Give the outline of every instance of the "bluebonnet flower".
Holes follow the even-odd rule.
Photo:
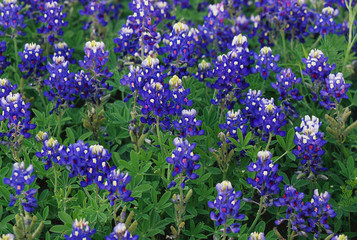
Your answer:
[[[62,36],[63,32],[62,27],[68,26],[68,22],[64,21],[64,17],[65,19],[67,15],[67,13],[62,13],[63,9],[63,5],[59,5],[59,3],[55,1],[49,1],[45,3],[44,7],[41,11],[42,15],[38,18],[43,24],[43,26],[38,29],[37,28],[38,33],[47,35],[47,41],[52,45],[53,45],[55,40],[56,40],[56,35],[58,36]]]
[[[193,172],[201,167],[201,165],[196,163],[199,159],[199,155],[193,153],[193,149],[194,149],[196,145],[195,143],[191,144],[186,140],[176,137],[173,142],[177,149],[174,149],[171,157],[167,157],[166,161],[170,164],[174,164],[174,169],[172,175],[175,179],[169,184],[168,188],[175,186],[178,178],[180,178],[181,185],[180,183],[181,188],[185,188],[185,183],[188,179],[193,180],[199,177],[196,173]],[[182,177],[177,175],[182,174]]]
[[[12,85],[10,81],[8,79],[4,78],[0,78],[0,98],[5,97],[11,92],[15,90],[17,87],[17,85]]]
[[[58,57],[63,56],[69,63],[74,64],[76,63],[76,61],[72,56],[72,55],[74,52],[74,48],[69,48],[69,47],[65,42],[61,42],[59,43],[55,43],[54,46],[54,53],[52,57],[51,58],[54,56]]]
[[[248,127],[247,124],[249,119],[245,117],[240,110],[237,111],[231,110],[227,112],[226,116],[226,120],[225,124],[219,124],[220,129],[225,129],[227,132],[227,136],[239,141],[237,128],[238,129],[239,128],[244,136],[246,135]],[[230,142],[228,138],[227,138],[227,142]]]
[[[273,55],[270,47],[263,47],[260,51],[259,55],[256,53],[254,53],[254,57],[257,62],[255,68],[251,68],[253,73],[259,72],[265,81],[269,76],[271,71],[273,71],[277,73],[280,72],[281,68],[280,68],[276,65],[280,58],[280,55]]]
[[[256,232],[252,232],[248,239],[249,240],[265,240],[265,236],[264,233],[260,232],[261,233]]]
[[[274,21],[278,21],[278,23],[272,21],[272,24],[277,24],[281,26],[285,33],[285,36],[292,41],[296,38],[303,43],[305,42],[305,37],[309,36],[308,29],[308,22],[312,21],[313,15],[308,6],[305,2],[305,0],[287,0],[283,1],[275,2],[269,5],[270,6],[268,16],[272,18],[274,17]],[[270,16],[271,13],[274,16]]]
[[[332,238],[332,240],[348,240],[348,237],[346,235],[342,234],[341,235],[337,235]]]
[[[117,53],[121,53],[120,57],[121,56],[127,57],[128,54],[134,55],[139,47],[139,42],[134,38],[135,34],[133,29],[129,27],[122,27],[119,31],[119,37],[113,39],[114,43],[116,44],[114,50]]]
[[[236,192],[229,181],[224,181],[216,185],[217,197],[214,202],[210,201],[208,202],[208,206],[218,211],[217,213],[213,211],[210,214],[211,220],[215,221],[215,225],[218,226],[226,224],[229,219],[239,220],[243,220],[245,217],[245,215],[239,212],[240,208],[240,204],[241,200],[239,199],[243,194],[239,191]],[[238,233],[240,230],[240,223],[234,223],[228,227],[227,232]]]
[[[347,99],[348,97],[346,94],[351,84],[346,84],[342,73],[339,73],[335,74],[331,74],[325,79],[326,83],[325,85],[320,92],[322,99],[323,100],[319,103],[327,109],[334,108],[335,106],[336,101],[337,103],[341,101],[341,99]],[[330,100],[332,97],[333,101]]]
[[[125,223],[118,223],[114,228],[112,233],[110,235],[105,237],[105,240],[138,240],[139,238],[139,236],[138,235],[132,236],[130,232],[127,229]]]
[[[205,44],[204,48],[206,49],[207,55],[213,58],[217,56],[217,51],[213,48],[209,50],[207,47],[208,44],[212,44],[218,45],[218,50],[221,52],[226,52],[228,46],[234,35],[233,34],[230,26],[225,24],[225,19],[229,19],[229,14],[225,7],[223,3],[208,5],[208,15],[204,17],[204,24],[201,26],[197,26],[200,33],[200,36]]]
[[[285,193],[283,197],[273,203],[278,207],[287,206],[286,214],[285,218],[280,219],[275,221],[275,225],[280,225],[284,221],[289,221],[292,226],[292,230],[303,236],[307,236],[307,233],[313,233],[315,238],[318,239],[321,232],[321,228],[325,229],[328,234],[331,234],[332,232],[327,222],[328,217],[333,218],[337,215],[332,208],[332,205],[328,203],[331,195],[327,192],[319,194],[317,189],[315,189],[314,194],[310,202],[304,202],[303,200],[305,196],[304,193],[299,193],[294,187],[286,185],[285,188]]]
[[[1,41],[0,44],[0,75],[4,73],[4,71],[6,68],[6,67],[10,65],[10,63],[3,54],[6,50],[7,46],[6,48],[6,43],[5,41]]]
[[[257,172],[256,177],[255,175],[254,179],[247,177],[247,183],[251,184],[254,188],[258,190],[261,196],[270,196],[274,194],[279,194],[280,190],[278,186],[283,179],[283,177],[277,175],[278,168],[278,164],[274,164],[271,159],[272,155],[270,151],[258,151],[258,159],[256,162],[252,162],[246,169],[250,172]]]
[[[36,135],[36,140],[39,139],[43,139],[43,147],[41,151],[40,152],[36,152],[36,156],[46,165],[44,166],[45,170],[47,170],[53,166],[53,163],[57,163],[62,166],[61,155],[60,153],[63,148],[64,147],[60,145],[58,141],[53,138],[48,139],[48,134],[41,132],[40,133]]]
[[[301,78],[297,78],[290,68],[286,69],[284,69],[279,73],[276,75],[277,81],[277,83],[272,83],[271,86],[278,91],[279,95],[280,95],[279,100],[282,100],[281,101],[290,97],[295,100],[299,101],[302,100],[303,96],[301,96],[298,89],[297,88],[293,89],[290,89],[295,85],[300,83],[301,82]]]
[[[15,163],[14,162],[12,176],[9,178],[4,178],[4,183],[14,188],[15,189],[16,197],[12,194],[10,195],[11,201],[9,205],[10,207],[14,205],[19,198],[26,212],[32,212],[37,205],[37,200],[34,196],[38,189],[30,189],[27,191],[25,191],[25,185],[30,185],[34,182],[36,177],[35,175],[31,176],[34,170],[32,164],[25,168],[25,162]]]
[[[177,120],[173,121],[173,126],[176,130],[180,131],[180,136],[184,138],[188,136],[202,135],[204,134],[204,130],[197,129],[201,126],[202,122],[201,120],[197,120],[196,117],[196,111],[195,109],[187,110],[183,109],[185,110],[182,110],[182,115],[180,120]]]
[[[17,4],[17,0],[4,0],[3,3],[0,3],[0,27],[1,25],[4,31],[0,31],[0,36],[5,34],[9,28],[14,29],[17,33],[19,35],[26,35],[24,34],[26,33],[21,31],[26,27],[26,24],[24,24],[24,17],[20,12],[22,8],[22,6]]]
[[[282,130],[282,127],[286,125],[285,115],[282,111],[281,107],[276,106],[274,103],[274,99],[269,100],[264,98],[262,98],[260,107],[261,111],[260,113],[261,115],[261,119],[260,117],[259,122],[262,126],[262,128],[267,135],[272,134],[272,133],[276,135],[285,136],[285,131]],[[263,138],[265,138],[264,136],[263,134]]]
[[[296,127],[295,130],[296,132],[294,142],[296,146],[292,153],[301,161],[301,165],[300,170],[296,173],[300,174],[300,177],[306,177],[309,179],[319,175],[322,171],[326,171],[328,169],[322,166],[323,163],[322,158],[325,152],[322,148],[326,142],[323,138],[325,133],[318,131],[321,123],[317,117],[313,116],[306,116],[302,120],[300,127]]]
[[[36,134],[35,138],[37,142],[42,142],[48,139],[48,133],[46,132],[39,131],[37,135]]]
[[[257,128],[260,124],[258,119],[260,118],[260,111],[261,111],[260,107],[260,103],[262,98],[262,94],[261,90],[255,90],[249,89],[248,93],[246,95],[245,99],[241,99],[241,103],[246,106],[242,107],[242,111],[244,115],[248,120],[249,118],[250,126],[253,128]]]
[[[173,0],[173,4],[176,6],[180,6],[182,10],[183,9],[187,9],[192,7],[190,4],[190,0]]]
[[[125,174],[118,169],[114,167],[107,176],[107,180],[103,184],[105,187],[110,193],[108,196],[108,200],[110,200],[110,204],[113,206],[116,199],[120,199],[124,201],[124,202],[133,201],[134,199],[131,195],[131,191],[126,189],[126,185],[130,182],[131,178],[129,174],[127,173]],[[98,184],[99,188],[100,187],[102,186]]]
[[[325,78],[328,77],[332,70],[334,70],[336,66],[335,64],[331,65],[327,64],[328,58],[329,57],[325,57],[324,53],[318,49],[314,49],[309,52],[308,58],[303,58],[302,61],[306,66],[306,70],[303,70],[303,74],[311,77],[312,82],[316,81],[320,83],[324,82]]]
[[[109,20],[114,20],[118,18],[119,12],[123,5],[119,4],[115,4],[113,3],[107,4],[107,1],[95,1],[81,0],[82,6],[83,4],[84,9],[79,10],[79,14],[83,16],[87,15],[91,17],[90,22],[84,22],[83,29],[84,30],[85,30],[89,29],[92,25],[93,23],[95,28],[100,27],[96,25],[98,24],[98,23],[103,26],[107,25]],[[105,18],[109,16],[109,19]]]
[[[314,27],[310,26],[309,31],[313,33],[318,33],[324,37],[328,34],[333,33],[335,33],[336,25],[334,19],[339,13],[338,9],[334,9],[331,7],[326,7],[322,9],[322,13],[320,14],[316,13],[315,18]]]
[[[53,110],[51,110],[51,113],[61,105],[65,104],[70,107],[74,107],[73,101],[75,100],[78,93],[75,82],[73,78],[74,74],[69,71],[69,62],[62,56],[57,56],[52,57],[53,63],[47,63],[47,69],[49,73],[49,79],[44,80],[44,84],[50,87],[49,91],[44,92],[45,97],[47,97],[49,101],[54,101],[55,105]]]
[[[166,36],[164,40],[167,44],[162,51],[168,53],[167,58],[163,58],[164,64],[169,64],[173,62],[177,63],[171,65],[171,75],[177,74],[180,78],[185,75],[181,74],[186,72],[186,68],[180,70],[180,65],[185,64],[186,67],[192,67],[196,61],[193,55],[195,46],[192,37],[188,33],[189,29],[188,25],[180,22],[174,24],[171,34]]]
[[[47,61],[47,57],[43,56],[43,51],[40,46],[35,43],[26,43],[23,52],[19,52],[20,58],[21,56],[22,63],[19,64],[19,69],[24,73],[23,77],[26,78],[30,77],[33,73],[35,77],[40,77],[44,75],[45,73],[46,67],[44,63]]]
[[[210,63],[205,61],[206,60],[201,60],[203,61],[199,64],[198,65],[198,70],[196,74],[193,74],[194,77],[200,81],[204,81],[207,78],[211,76],[211,65]]]
[[[251,57],[253,53],[249,51],[247,38],[241,34],[234,37],[232,41],[232,50],[226,55],[219,55],[214,63],[215,67],[212,72],[212,77],[218,77],[214,84],[206,83],[209,87],[220,90],[216,96],[217,100],[212,99],[210,103],[216,104],[220,103],[225,106],[230,110],[233,108],[234,103],[234,99],[240,100],[242,90],[246,89],[250,85],[245,81],[245,77],[249,75],[251,71],[250,68],[254,61]]]
[[[92,234],[93,236],[96,231],[95,229],[91,230],[89,226],[89,223],[84,219],[80,219],[80,221],[79,222],[76,218],[72,225],[72,227],[73,229],[71,234],[69,235],[65,235],[65,239],[68,240],[84,240],[82,239],[91,240]]]
[[[8,120],[7,126],[9,130],[5,133],[0,133],[0,137],[7,136],[11,142],[13,140],[19,140],[17,135],[23,135],[24,138],[30,138],[31,134],[28,131],[35,128],[36,126],[35,124],[31,124],[30,114],[29,108],[31,103],[26,103],[22,100],[22,96],[18,93],[14,93],[10,92],[9,94],[1,98],[1,102],[2,112],[0,116],[0,121]],[[17,141],[15,144],[16,145],[20,144]]]
[[[85,88],[87,100],[89,100],[93,102],[97,102],[100,98],[106,94],[106,90],[110,90],[114,88],[105,81],[113,76],[113,73],[109,71],[106,65],[108,61],[109,51],[105,51],[105,44],[102,42],[90,41],[85,44],[84,51],[85,55],[83,61],[79,61],[79,65],[83,68],[91,71],[90,79],[90,83]]]
[[[6,234],[2,234],[4,235],[0,236],[0,240],[15,240],[15,235],[14,235],[10,233]]]

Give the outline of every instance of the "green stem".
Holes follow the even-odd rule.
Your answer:
[[[354,42],[356,40],[355,36],[352,40],[353,34],[353,28],[355,16],[355,12],[353,8],[352,10],[352,0],[348,1],[346,1],[346,6],[348,10],[349,14],[349,36],[348,41],[347,48],[343,65],[342,71],[343,73],[345,69],[347,64],[349,55]]]
[[[56,201],[57,199],[57,191],[58,179],[56,167],[56,165],[54,162],[53,167],[53,168],[55,180],[54,183],[55,181],[54,186],[54,193],[56,197]]]
[[[256,215],[256,217],[253,222],[248,231],[248,234],[251,233],[255,226],[261,215],[261,213],[263,209],[263,204],[265,197],[262,196],[260,199],[259,207],[258,211]]]
[[[322,35],[320,35],[315,42],[311,47],[312,50],[321,40],[322,38]]]
[[[286,47],[285,36],[283,28],[281,31],[280,29],[281,38],[282,36],[283,48],[283,52],[284,62],[286,62]]]
[[[15,69],[17,69],[19,64],[18,53],[18,49],[16,37],[16,33],[15,36],[13,38],[14,47],[15,55],[16,66]]]
[[[266,152],[268,150],[272,139],[272,134],[270,131],[269,135],[269,139],[266,147],[265,150]]]

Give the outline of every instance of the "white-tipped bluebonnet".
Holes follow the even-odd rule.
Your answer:
[[[336,101],[338,103],[343,99],[347,99],[348,97],[346,94],[351,84],[346,84],[342,73],[338,72],[340,73],[335,74],[331,74],[327,77],[325,81],[325,85],[320,92],[322,100],[321,99],[320,104],[326,108],[326,109],[335,108]]]
[[[324,133],[319,131],[321,123],[317,117],[313,116],[305,116],[302,120],[300,127],[296,127],[295,130],[296,132],[294,142],[296,146],[292,153],[301,161],[301,165],[298,172],[301,176],[309,179],[313,178],[317,176],[322,172],[328,169],[322,166],[323,163],[322,158],[325,152],[322,148],[326,143],[324,139]]]
[[[19,64],[19,69],[24,73],[22,77],[27,78],[34,74],[35,79],[44,75],[45,73],[46,68],[45,63],[47,61],[47,57],[43,56],[43,51],[41,48],[41,46],[35,43],[26,43],[23,52],[19,52],[20,58],[21,56],[22,63]]]
[[[80,219],[80,221],[79,222],[76,218],[72,225],[72,227],[73,229],[71,234],[70,235],[66,235],[64,236],[66,240],[81,240],[85,239],[87,240],[91,240],[91,238],[94,234],[96,231],[95,229],[91,230],[89,226],[89,223],[84,219]]]
[[[138,240],[139,238],[139,236],[137,235],[132,236],[131,234],[126,227],[125,223],[118,223],[114,228],[112,233],[110,235],[105,237],[105,240]]]
[[[310,26],[309,31],[313,33],[318,33],[324,37],[328,34],[333,33],[335,33],[336,27],[336,22],[335,24],[334,18],[338,16],[339,13],[338,9],[335,9],[331,7],[325,7],[324,9],[323,7],[321,14],[315,13],[315,18],[314,27]]]
[[[37,200],[34,196],[38,189],[30,189],[25,192],[25,185],[30,185],[34,182],[36,177],[35,175],[31,176],[34,170],[32,164],[25,168],[25,162],[19,163],[13,163],[13,170],[12,174],[10,178],[4,178],[4,183],[14,188],[16,195],[15,197],[12,193],[10,196],[11,201],[9,205],[10,207],[14,205],[18,199],[19,199],[26,212],[32,212],[37,205]]]
[[[262,48],[261,49],[259,54],[255,53],[254,52],[254,57],[257,62],[256,61],[256,66],[252,68],[252,72],[254,73],[259,72],[260,74],[263,78],[265,81],[269,76],[271,71],[278,73],[282,69],[277,66],[277,63],[280,59],[280,55],[273,55],[271,48],[266,46]]]
[[[325,229],[325,231],[329,234],[333,233],[332,232],[327,222],[328,218],[333,218],[337,215],[332,208],[332,205],[328,203],[330,199],[330,194],[326,192],[319,194],[317,188],[315,191],[311,201],[304,202],[305,193],[299,193],[293,186],[285,185],[285,191],[284,196],[273,203],[278,207],[287,207],[286,214],[285,218],[280,219],[275,221],[275,225],[280,225],[283,221],[287,221],[292,225],[292,230],[296,232],[300,235],[306,236],[307,233],[313,233],[315,238],[318,239],[321,233],[321,229]]]
[[[204,134],[204,130],[197,129],[201,126],[202,122],[201,120],[197,120],[196,117],[196,111],[195,109],[187,110],[183,109],[185,110],[182,110],[182,115],[180,119],[181,120],[177,120],[173,121],[173,126],[176,130],[180,131],[180,136],[184,138],[187,136],[203,135]]]
[[[229,181],[224,181],[216,185],[217,194],[217,198],[213,201],[209,201],[208,204],[209,207],[214,209],[217,211],[212,211],[210,214],[211,219],[214,221],[216,226],[220,226],[226,224],[229,219],[239,220],[243,220],[245,217],[245,215],[239,212],[242,193],[239,191],[236,192]],[[238,233],[240,230],[240,223],[234,223],[227,227],[227,232]]]
[[[247,182],[253,186],[253,188],[258,189],[260,196],[270,196],[274,194],[278,194],[280,191],[278,184],[283,180],[283,177],[277,175],[278,168],[279,164],[274,164],[271,159],[272,155],[270,151],[259,151],[258,154],[258,159],[256,162],[252,162],[246,169],[250,172],[256,172],[254,179],[248,177]]]
[[[0,26],[2,26],[3,30],[2,32],[0,29],[0,36],[5,34],[9,28],[12,29],[20,35],[26,35],[24,34],[26,33],[21,31],[26,27],[26,24],[24,24],[24,17],[20,12],[22,8],[22,6],[17,3],[17,0],[4,0],[3,3],[0,3]]]
[[[175,179],[169,184],[168,189],[176,185],[177,178],[181,177],[180,174],[182,174],[183,179],[180,179],[181,187],[183,188],[185,187],[185,183],[188,179],[193,180],[199,177],[194,171],[200,168],[201,166],[200,164],[196,164],[200,156],[193,153],[193,149],[194,149],[196,145],[195,143],[191,144],[186,140],[176,137],[173,142],[176,147],[173,151],[171,157],[167,157],[166,161],[170,164],[175,165],[173,170],[172,175]]]
[[[62,27],[68,26],[68,22],[67,22],[63,19],[67,17],[67,13],[63,13],[63,5],[60,5],[58,2],[54,1],[49,1],[45,3],[44,7],[41,11],[42,15],[38,18],[43,24],[43,26],[38,29],[37,28],[38,33],[47,35],[47,40],[52,46],[56,40],[56,36],[62,36],[63,32]]]
[[[10,81],[8,79],[4,78],[0,78],[0,98],[7,96],[10,92],[14,91],[17,87],[17,85],[12,85]]]
[[[251,233],[248,239],[249,240],[265,240],[265,236],[263,232],[257,233],[259,232],[254,232],[252,233]]]

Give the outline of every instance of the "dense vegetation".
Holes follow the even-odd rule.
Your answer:
[[[255,0],[224,0],[220,1],[178,0],[77,1],[67,0],[0,0],[0,137],[1,141],[0,166],[0,239],[238,239],[261,240],[324,239],[342,240],[356,238],[357,215],[356,126],[357,88],[355,83],[356,20],[357,8],[354,0]]]

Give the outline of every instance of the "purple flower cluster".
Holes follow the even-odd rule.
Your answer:
[[[308,58],[303,58],[302,61],[306,66],[306,70],[303,70],[303,74],[311,77],[311,80],[314,84],[315,80],[318,83],[323,83],[326,78],[327,77],[328,77],[332,70],[336,68],[336,64],[330,65],[327,62],[329,57],[325,57],[324,53],[318,49],[314,49],[309,52]]]
[[[315,16],[315,22],[314,27],[310,26],[309,31],[313,33],[318,33],[323,37],[324,37],[328,34],[333,33],[335,33],[336,25],[334,18],[338,16],[339,12],[338,9],[334,9],[331,7],[326,7],[322,9],[322,13],[320,14],[316,13]]]
[[[315,238],[318,239],[321,232],[321,228],[326,230],[327,234],[331,234],[332,232],[327,222],[328,218],[333,218],[337,215],[332,208],[332,205],[328,203],[331,195],[327,192],[319,194],[317,189],[315,189],[314,194],[310,202],[303,202],[304,197],[305,197],[304,193],[299,193],[294,187],[286,185],[285,188],[285,192],[283,197],[273,203],[278,207],[287,207],[286,213],[286,217],[275,221],[276,225],[280,225],[284,221],[288,221],[292,226],[292,230],[296,232],[302,236],[307,236],[307,233],[313,233]]]
[[[210,77],[211,75],[211,63],[207,62],[204,60],[202,60],[202,62],[198,64],[198,69],[196,73],[197,74],[193,74],[194,77],[200,81],[204,81],[205,79]]]
[[[105,44],[102,42],[90,41],[85,44],[84,51],[85,55],[83,61],[79,61],[79,65],[83,68],[90,71],[90,75],[89,82],[83,85],[82,83],[84,95],[87,100],[97,103],[100,99],[100,98],[106,94],[106,90],[110,90],[114,88],[109,85],[106,81],[113,76],[113,73],[109,71],[106,65],[108,61],[109,51],[105,51]]]
[[[195,63],[195,58],[193,57],[195,45],[191,34],[188,34],[189,29],[188,25],[183,23],[179,22],[173,25],[173,29],[170,35],[165,35],[163,40],[167,45],[162,49],[161,49],[160,53],[168,53],[167,58],[163,58],[164,64],[171,64],[171,75],[177,74],[181,79],[185,75],[187,67],[192,67]],[[184,68],[179,66],[183,64],[187,65]],[[175,62],[175,64],[171,63]]]
[[[22,8],[22,6],[17,4],[17,0],[4,0],[3,3],[0,3],[0,26],[2,26],[3,30],[2,32],[0,29],[0,36],[6,34],[8,28],[13,29],[18,32],[16,33],[19,35],[25,35],[25,32],[21,32],[21,29],[23,29],[27,26],[24,22],[24,17],[20,12]]]
[[[289,96],[290,97],[294,100],[298,101],[302,100],[303,96],[300,95],[299,91],[300,90],[296,88],[292,89],[294,85],[298,84],[301,82],[301,78],[297,78],[290,68],[287,69],[284,69],[279,73],[276,75],[277,81],[276,83],[272,83],[271,86],[278,91],[279,95],[280,95],[279,100],[287,100]]]
[[[268,135],[273,133],[276,135],[285,136],[285,131],[282,130],[282,127],[285,126],[287,121],[285,120],[286,116],[285,115],[282,111],[281,107],[276,106],[274,103],[274,99],[269,100],[264,98],[261,99],[260,112],[259,125],[261,125],[263,131]]]
[[[265,236],[264,233],[260,232],[261,233],[256,232],[252,232],[248,239],[249,240],[265,240]]]
[[[83,29],[84,30],[86,30],[90,28],[93,23],[93,21],[97,22],[103,26],[105,26],[108,24],[108,20],[111,20],[118,19],[119,12],[123,5],[119,4],[109,3],[108,5],[106,1],[98,1],[80,0],[84,8],[84,9],[79,10],[79,14],[82,16],[86,15],[91,17],[91,21],[89,22],[84,22]],[[104,18],[109,15],[109,19]]]
[[[300,127],[296,127],[295,130],[296,132],[294,142],[296,146],[292,153],[301,161],[301,165],[300,169],[298,173],[302,177],[306,177],[309,179],[316,177],[320,173],[327,170],[327,168],[321,166],[323,165],[322,157],[325,152],[322,148],[326,141],[322,138],[324,138],[324,133],[318,131],[321,123],[317,117],[313,116],[306,116],[302,120]]]
[[[196,111],[195,109],[187,110],[183,109],[185,110],[182,110],[182,115],[180,120],[177,120],[173,121],[173,127],[180,132],[180,137],[184,138],[197,135],[202,135],[204,134],[204,130],[199,130],[198,128],[202,125],[202,121],[196,119]]]
[[[72,58],[72,54],[74,53],[74,49],[69,47],[65,42],[61,42],[59,43],[55,43],[54,46],[54,53],[52,57],[52,59],[55,55],[55,57],[59,57],[63,56],[69,63],[74,64],[76,63],[76,60]]]
[[[44,80],[44,84],[50,87],[49,91],[44,92],[45,97],[47,97],[49,101],[54,101],[55,105],[52,111],[56,109],[62,105],[66,105],[70,107],[74,107],[73,102],[76,98],[77,93],[78,95],[78,90],[77,83],[74,79],[74,73],[69,72],[69,62],[62,56],[54,56],[52,59],[53,63],[47,63],[47,68],[49,75],[48,79]]]
[[[235,112],[234,110],[231,110],[227,112],[226,116],[226,120],[225,124],[221,124],[218,126],[222,129],[226,129],[227,133],[226,135],[238,141],[238,127],[242,132],[243,136],[245,136],[247,132],[248,128],[247,123],[248,123],[248,119],[244,117],[244,116],[240,110],[239,110]],[[226,142],[230,142],[228,138]]]
[[[346,84],[342,73],[339,73],[335,74],[331,74],[326,78],[325,82],[325,86],[322,88],[320,92],[321,98],[320,104],[329,110],[329,109],[334,108],[336,107],[336,103],[338,103],[343,99],[347,99],[348,97],[346,94],[351,84]]]
[[[216,185],[217,197],[214,202],[210,201],[208,202],[208,206],[213,209],[217,210],[219,212],[212,211],[210,214],[211,220],[215,221],[215,225],[218,226],[226,224],[229,219],[239,220],[243,220],[245,217],[245,215],[239,212],[241,199],[239,199],[243,194],[239,191],[236,192],[229,181],[224,181]],[[238,233],[240,230],[240,223],[234,223],[227,227],[227,232]]]
[[[0,75],[4,73],[4,71],[6,68],[6,67],[10,65],[10,63],[3,54],[6,50],[7,46],[6,48],[6,43],[5,41],[1,41],[0,44]]]
[[[0,98],[5,97],[11,92],[15,90],[17,87],[17,85],[12,85],[10,81],[8,79],[4,78],[0,78]]]
[[[9,205],[10,207],[14,205],[19,198],[24,209],[27,212],[32,212],[37,205],[37,199],[33,196],[37,193],[37,189],[30,189],[25,192],[25,185],[30,185],[34,182],[36,177],[31,175],[34,169],[32,165],[29,165],[28,168],[25,168],[25,162],[15,163],[14,162],[12,176],[9,178],[4,178],[4,183],[14,188],[15,189],[16,197],[12,194],[10,195],[11,201]]]
[[[64,236],[66,240],[83,240],[81,239],[91,240],[92,234],[93,236],[96,231],[95,229],[91,230],[89,226],[89,224],[85,219],[81,219],[79,222],[76,218],[72,225],[72,227],[73,229],[71,234],[70,235],[66,235]]]
[[[36,153],[36,156],[42,160],[45,164],[45,169],[47,170],[52,166],[52,162],[61,165],[65,165],[70,172],[68,177],[82,177],[81,186],[85,187],[94,183],[98,185],[99,189],[104,190],[109,190],[109,194],[108,199],[113,206],[115,200],[120,198],[124,201],[131,201],[135,200],[131,196],[131,191],[126,189],[126,185],[130,182],[131,178],[128,174],[124,174],[114,166],[110,167],[108,163],[111,157],[111,155],[107,149],[100,145],[94,145],[90,146],[82,141],[80,139],[77,143],[71,144],[67,147],[58,143],[58,141],[52,138],[47,139],[47,134],[42,133],[35,138],[38,139],[43,140],[43,147],[41,151]]]
[[[130,232],[127,229],[125,223],[118,223],[114,228],[112,233],[110,235],[105,237],[105,240],[138,240],[139,238],[139,236],[138,235],[132,236]]]
[[[19,69],[24,73],[23,77],[25,78],[29,78],[33,73],[35,78],[35,79],[44,75],[45,73],[46,68],[45,63],[48,59],[43,55],[43,51],[40,46],[35,43],[26,43],[23,52],[19,52],[20,58],[21,56],[22,63],[19,64]]]
[[[0,116],[0,121],[8,120],[7,125],[8,130],[5,133],[3,132],[0,133],[0,137],[7,136],[10,142],[19,140],[19,136],[21,135],[25,138],[30,138],[31,134],[28,131],[37,127],[35,124],[31,124],[30,111],[29,112],[30,103],[26,103],[22,100],[22,96],[18,93],[9,92],[5,97],[5,95],[1,98],[1,102],[0,107],[2,108],[2,112]],[[8,87],[13,88],[8,82]],[[3,82],[7,82],[6,79]]]
[[[272,155],[270,151],[259,151],[258,154],[258,159],[256,162],[252,162],[246,169],[250,172],[255,172],[257,173],[254,179],[248,177],[247,183],[252,185],[256,189],[258,190],[261,196],[269,196],[275,194],[279,194],[280,190],[278,186],[283,179],[283,177],[277,175],[278,168],[278,164],[274,164],[271,159]]]
[[[273,55],[270,47],[262,47],[260,51],[259,55],[256,53],[254,53],[254,57],[257,62],[255,68],[252,68],[252,73],[254,73],[259,72],[265,81],[269,77],[270,73],[270,71],[273,71],[277,73],[280,72],[281,68],[280,68],[276,65],[280,58],[280,55]]]
[[[240,34],[241,35],[235,36],[232,42],[232,50],[226,55],[220,55],[214,63],[215,66],[212,72],[212,76],[218,77],[214,84],[207,83],[208,87],[210,87],[218,90],[218,94],[216,96],[216,100],[212,99],[211,102],[213,104],[218,104],[220,103],[227,107],[230,111],[233,107],[234,103],[234,98],[239,100],[241,96],[241,92],[250,85],[245,81],[245,77],[250,74],[250,67],[254,61],[251,59],[252,53],[248,48],[248,42],[246,37]]]
[[[58,36],[62,36],[63,32],[62,27],[68,26],[68,22],[64,21],[64,17],[65,19],[67,15],[67,13],[62,13],[63,9],[63,5],[59,5],[59,3],[55,1],[49,1],[45,3],[44,8],[41,9],[41,14],[42,14],[39,18],[40,22],[42,22],[43,26],[38,29],[38,33],[47,35],[47,41],[52,45],[53,45],[56,39],[56,35]]]
[[[139,88],[139,93],[142,99],[138,99],[138,104],[142,107],[141,112],[145,116],[141,117],[141,121],[150,125],[158,119],[161,121],[163,129],[167,129],[171,127],[170,116],[181,115],[182,113],[182,109],[186,106],[190,107],[193,102],[187,97],[190,92],[190,89],[185,89],[182,85],[182,81],[179,77],[175,75],[170,79],[169,84],[163,82],[163,75],[158,74],[157,76],[152,75],[148,76],[150,78],[144,81],[150,80],[140,89]],[[157,59],[153,59],[149,56],[143,63],[143,66],[145,66],[153,64],[153,61],[159,61]],[[161,118],[165,118],[162,121]],[[172,89],[171,91],[170,86]]]
[[[198,170],[201,166],[200,164],[196,164],[200,156],[193,153],[193,149],[194,149],[196,145],[195,143],[191,144],[186,140],[178,137],[173,140],[173,142],[176,147],[173,151],[171,157],[167,157],[166,161],[170,164],[175,165],[173,170],[172,175],[175,179],[168,185],[168,189],[172,187],[176,186],[176,180],[180,178],[181,185],[180,183],[181,188],[185,188],[185,183],[188,179],[193,180],[198,178],[199,176],[192,171]]]

